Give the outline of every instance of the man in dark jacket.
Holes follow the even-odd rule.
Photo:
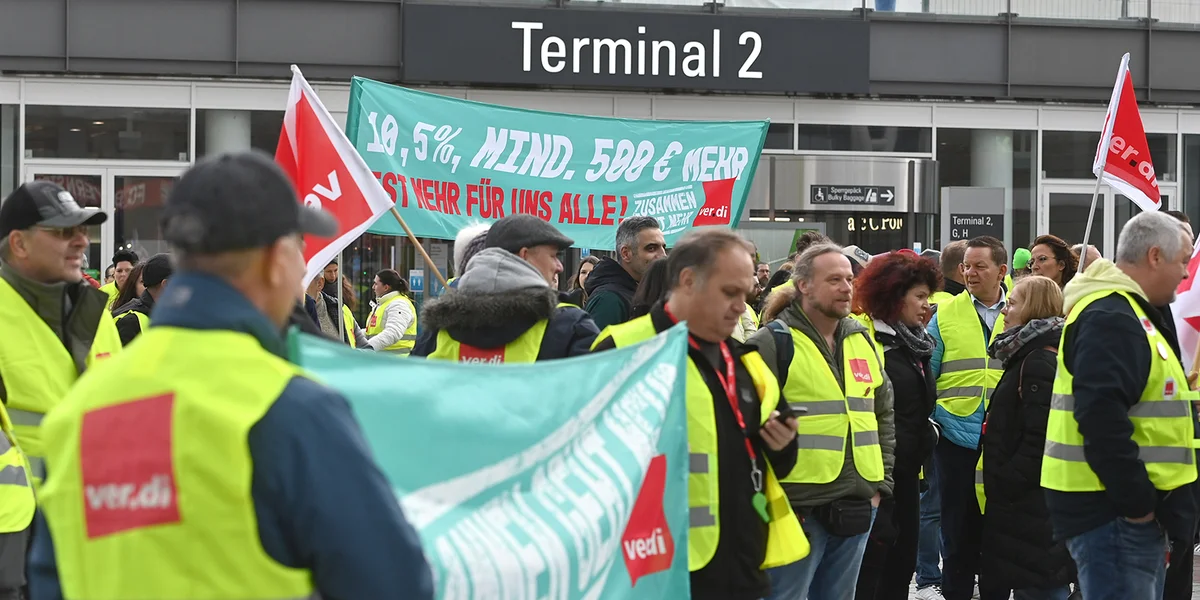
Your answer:
[[[667,263],[670,298],[654,305],[649,314],[606,330],[596,344],[596,352],[622,346],[637,338],[630,331],[638,329],[661,332],[685,320],[689,329],[689,368],[707,389],[696,389],[688,382],[689,423],[712,423],[707,427],[688,427],[689,444],[692,448],[690,485],[693,493],[703,490],[691,504],[692,517],[688,549],[692,600],[758,600],[768,594],[770,582],[761,566],[765,561],[794,561],[797,556],[772,556],[768,549],[768,538],[776,548],[793,546],[804,535],[790,509],[759,513],[751,501],[759,486],[769,498],[773,490],[783,496],[771,474],[781,477],[795,467],[798,450],[795,418],[778,419],[780,412],[790,412],[785,399],[763,389],[778,385],[753,350],[730,337],[746,307],[742,298],[750,290],[752,265],[749,245],[733,231],[712,228],[687,234]],[[705,523],[705,503],[719,506],[715,520]],[[715,548],[705,545],[707,531],[716,528]],[[764,402],[775,404],[770,419],[762,420]],[[697,451],[702,446],[716,446],[712,455]],[[733,373],[733,393],[726,386],[728,373]],[[709,436],[715,437],[713,445],[700,441]]]
[[[1065,540],[1079,570],[1082,593],[1089,600],[1145,600],[1162,598],[1168,537],[1186,540],[1191,528],[1187,522],[1194,509],[1191,494],[1178,492],[1196,478],[1195,456],[1191,449],[1195,420],[1184,389],[1189,384],[1177,359],[1177,341],[1169,335],[1157,306],[1171,303],[1176,288],[1184,277],[1191,252],[1190,237],[1167,214],[1146,212],[1129,219],[1119,236],[1117,264],[1101,259],[1094,262],[1065,289],[1065,308],[1068,314],[1056,379],[1041,478],[1056,538]],[[1176,423],[1187,420],[1187,438]],[[1130,419],[1142,415],[1162,415],[1152,419]],[[1162,410],[1177,407],[1179,412]]]
[[[619,261],[606,257],[598,263],[584,284],[589,296],[585,308],[600,329],[627,321],[631,316],[632,299],[638,285],[653,261],[666,256],[666,246],[664,237],[657,219],[649,216],[639,216],[626,219],[619,225],[616,235],[616,250]]]
[[[147,260],[142,273],[142,279],[145,290],[141,296],[130,301],[113,311],[122,345],[127,345],[143,331],[143,325],[148,325],[150,316],[156,301],[164,292],[173,271],[170,258],[167,254],[158,254]]]
[[[589,314],[575,306],[559,306],[561,295],[549,284],[563,268],[557,254],[574,243],[550,224],[530,215],[513,215],[496,222],[487,233],[486,248],[470,259],[454,291],[426,304],[421,319],[425,327],[411,355],[467,362],[529,362],[562,358],[587,354],[599,331]]]

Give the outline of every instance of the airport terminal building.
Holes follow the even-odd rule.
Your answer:
[[[199,157],[219,151],[252,147],[275,151],[293,63],[299,64],[329,109],[344,123],[351,76],[358,75],[485,102],[584,114],[652,119],[771,119],[766,145],[739,228],[755,240],[765,258],[782,259],[797,232],[814,229],[874,253],[902,247],[939,247],[949,240],[984,234],[999,236],[1013,249],[1048,231],[1074,242],[1082,237],[1094,183],[1090,168],[1120,57],[1127,52],[1164,204],[1200,219],[1200,3],[1184,0],[729,0],[492,2],[485,5],[426,0],[0,0],[0,196],[24,181],[43,178],[63,183],[81,203],[101,207],[115,215],[93,234],[92,268],[102,268],[115,248],[130,247],[145,255],[165,250],[157,232],[157,214],[176,177]],[[356,274],[393,266],[405,273],[417,260],[408,241],[365,236],[346,256]],[[1108,256],[1114,251],[1116,232],[1136,209],[1126,198],[1104,191],[1092,240]]]

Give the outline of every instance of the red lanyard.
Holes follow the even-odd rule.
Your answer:
[[[719,345],[722,358],[725,365],[725,372],[724,376],[718,368],[715,373],[725,392],[726,397],[739,425],[746,448],[752,462],[756,461],[756,454],[753,445],[748,436],[745,422],[739,403],[736,383],[735,362],[727,345],[723,340]],[[690,347],[699,351],[699,345],[689,334],[688,340]],[[669,308],[664,305],[665,312],[671,320],[677,323],[678,321]]]

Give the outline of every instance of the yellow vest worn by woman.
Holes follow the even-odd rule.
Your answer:
[[[398,294],[379,303],[372,312],[369,318],[366,330],[366,336],[372,337],[382,332],[385,328],[386,310],[387,306],[393,302],[402,301],[407,303],[414,316],[413,320],[400,339],[386,348],[380,350],[390,352],[399,355],[408,355],[414,347],[417,336],[417,318],[415,305],[410,299],[402,294]]]
[[[706,566],[714,556],[720,536],[719,477],[714,398],[702,375],[689,356],[686,383],[689,459],[689,496],[688,565],[690,571],[697,571]],[[809,554],[810,545],[768,460],[763,492],[767,500],[769,517],[766,558],[760,568],[767,569],[799,561]],[[779,384],[756,352],[741,356],[742,362],[753,380],[761,402],[760,425],[769,419],[779,400]],[[618,348],[653,338],[657,333],[649,314],[625,323],[608,327],[598,337],[593,348],[606,338],[611,338]]]
[[[0,336],[0,374],[7,392],[5,421],[9,423],[21,450],[26,454],[35,485],[40,484],[45,472],[43,435],[40,428],[44,415],[57,406],[78,378],[75,362],[64,344],[27,303],[6,281],[0,279],[0,322],[4,323],[4,334]],[[121,351],[122,345],[111,314],[103,310],[86,363],[89,370],[99,361],[115,355]]]
[[[1116,292],[1128,301],[1144,329],[1152,360],[1150,373],[1138,403],[1129,408],[1128,416],[1134,427],[1132,439],[1139,447],[1139,458],[1145,465],[1149,478],[1157,489],[1167,491],[1179,488],[1198,479],[1195,459],[1192,402],[1200,399],[1200,393],[1190,390],[1182,367],[1175,353],[1135,300],[1125,292],[1100,291],[1085,297],[1072,307],[1063,328],[1063,339],[1082,311],[1093,302]],[[1060,344],[1041,474],[1041,484],[1044,488],[1066,492],[1084,492],[1103,491],[1105,487],[1086,462],[1083,445],[1084,440],[1074,416],[1073,377],[1065,367]]]
[[[253,466],[247,440],[249,429],[261,419],[300,370],[263,349],[251,335],[228,331],[153,327],[142,334],[136,344],[98,370],[87,372],[46,423],[48,476],[39,498],[53,539],[59,578],[66,599],[107,600],[176,600],[206,598],[249,600],[308,598],[314,589],[309,571],[286,567],[268,556],[261,544],[251,492]]]

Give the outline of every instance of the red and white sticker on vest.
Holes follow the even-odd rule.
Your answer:
[[[82,420],[80,453],[87,538],[96,538],[128,530],[180,522],[172,458],[172,433],[174,393],[109,406],[87,412]]]
[[[1155,328],[1153,324],[1150,319],[1146,318],[1142,318],[1141,323],[1144,329],[1148,333],[1155,333]]]
[[[1176,393],[1176,383],[1174,378],[1167,378],[1164,387],[1164,397],[1167,399],[1173,399]]]
[[[864,359],[858,359],[856,358],[849,361],[852,374],[856,382],[863,383],[872,383],[873,379],[869,367],[868,362]]]
[[[479,348],[465,344],[460,344],[459,359],[459,363],[484,364],[501,364],[505,362],[505,347],[503,346],[497,348],[487,349]]]
[[[373,312],[369,318],[367,326],[368,329],[375,327],[377,322],[377,314]]]

